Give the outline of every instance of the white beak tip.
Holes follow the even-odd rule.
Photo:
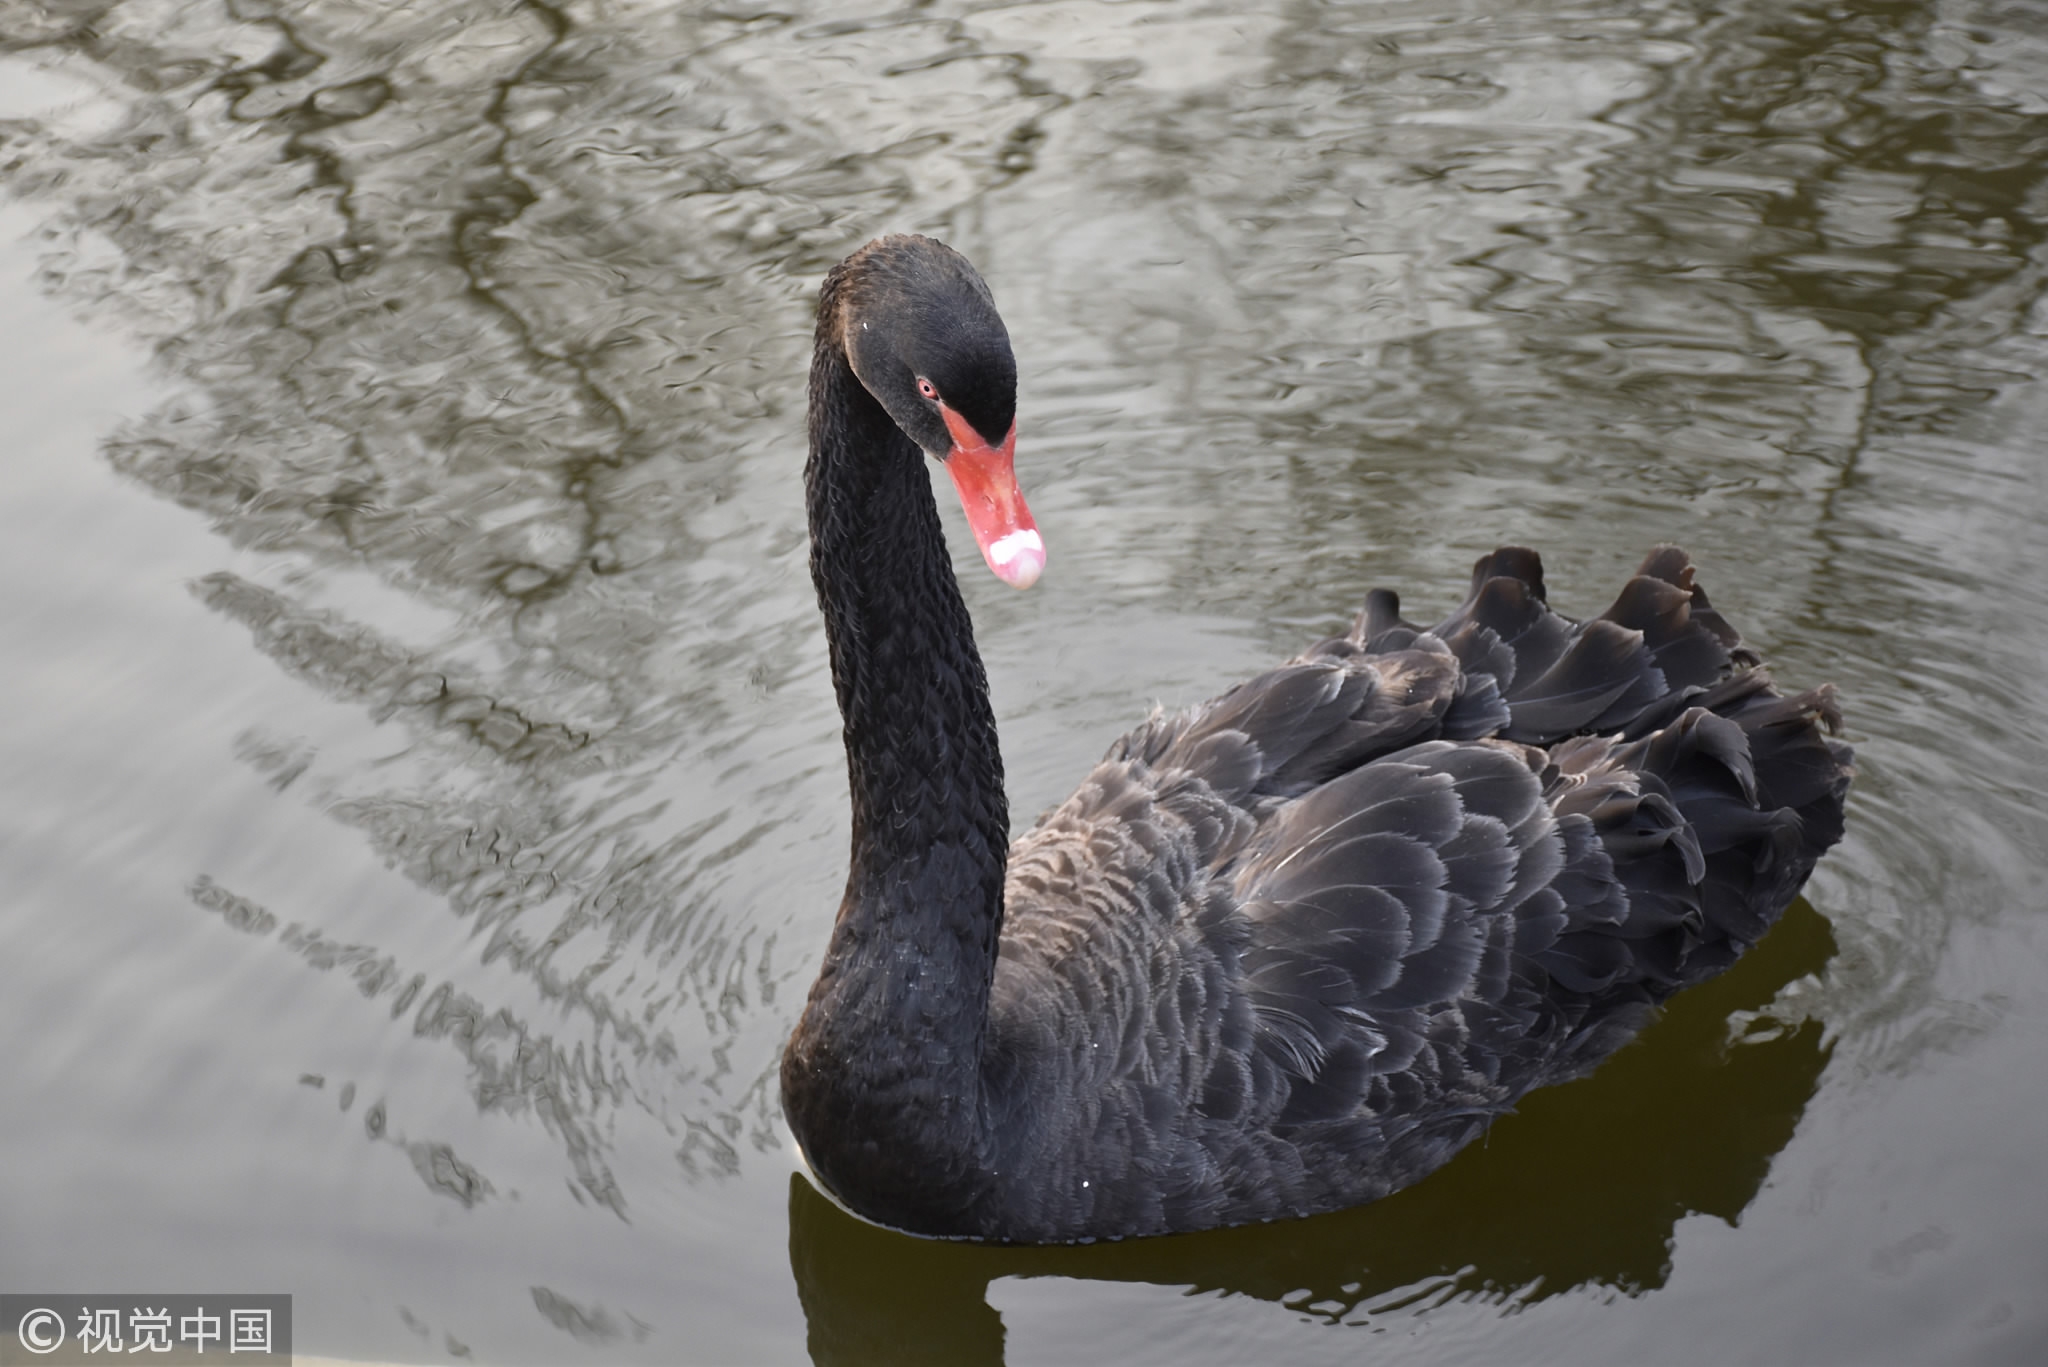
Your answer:
[[[985,559],[991,570],[998,578],[1018,589],[1028,589],[1039,579],[1047,560],[1043,540],[1035,529],[1025,528],[1009,533],[985,546]]]

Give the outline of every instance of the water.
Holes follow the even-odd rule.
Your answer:
[[[293,1292],[302,1353],[399,1362],[1310,1361],[2025,1362],[2048,1354],[2048,976],[2039,816],[2048,752],[2048,486],[2048,31],[2032,8],[1991,4],[1055,4],[884,9],[234,3],[49,5],[0,13],[6,392],[0,763],[0,1286]],[[1686,544],[1720,605],[1794,684],[1839,683],[1862,765],[1847,837],[1770,940],[1590,1080],[1538,1096],[1440,1175],[1377,1206],[1303,1223],[1085,1250],[1010,1251],[923,1244],[859,1226],[809,1190],[780,1122],[773,1077],[844,876],[845,786],[800,520],[801,390],[816,281],[867,236],[906,228],[939,234],[980,262],[1005,312],[1022,368],[1020,468],[1052,557],[1029,595],[993,582],[945,506],[995,688],[1016,811],[1045,808],[1151,700],[1191,701],[1332,629],[1379,583],[1424,618],[1457,600],[1470,560],[1501,540],[1541,546],[1558,603],[1591,613],[1653,542]]]

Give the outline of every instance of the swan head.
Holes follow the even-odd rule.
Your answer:
[[[986,283],[966,259],[937,241],[912,235],[878,238],[846,260],[839,332],[851,369],[900,429],[948,471],[987,566],[997,577],[1021,590],[1036,582],[1045,564],[1045,547],[1014,477],[1016,366],[1009,339]]]

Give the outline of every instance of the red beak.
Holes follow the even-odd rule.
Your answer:
[[[940,411],[955,442],[944,463],[953,480],[975,538],[991,571],[1000,579],[1018,589],[1028,588],[1039,578],[1046,560],[1044,545],[1014,477],[1015,424],[999,446],[990,446],[959,413],[941,403]]]

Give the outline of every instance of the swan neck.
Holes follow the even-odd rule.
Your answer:
[[[1008,817],[993,716],[968,614],[951,567],[922,455],[854,376],[841,347],[822,329],[812,373],[810,458],[807,473],[813,575],[825,621],[832,673],[844,724],[852,813],[851,872],[824,966],[783,1064],[785,1109],[815,1173],[874,1218],[935,1234],[972,1204],[982,1166],[981,1062],[1000,925]]]
[[[853,374],[842,353],[822,345],[813,369],[812,450],[807,470],[813,577],[825,621],[833,680],[843,722],[852,803],[855,875],[922,862],[922,854],[940,843],[976,847],[999,880],[1007,841],[1008,814],[992,707],[971,621],[951,565],[922,453],[895,425]]]

